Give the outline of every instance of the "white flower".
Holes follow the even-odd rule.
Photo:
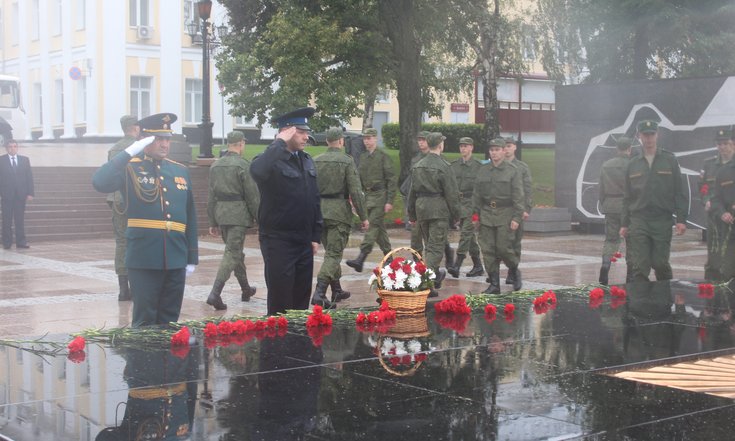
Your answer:
[[[387,338],[383,340],[383,343],[381,349],[381,353],[386,354],[390,353],[390,352],[394,347],[395,346],[392,339],[388,338]]]
[[[413,354],[417,353],[421,351],[421,343],[415,340],[412,340],[408,342],[407,347],[409,352]]]
[[[407,282],[406,282],[409,288],[413,290],[417,289],[420,286],[421,282],[421,278],[419,274],[414,272],[408,277]]]
[[[407,354],[405,343],[399,340],[395,342],[395,354],[400,356],[403,355]]]
[[[436,275],[433,270],[427,268],[426,273],[425,273],[428,277],[430,280],[434,280],[436,277]]]
[[[392,279],[386,275],[382,277],[382,281],[383,289],[388,290],[392,290],[394,286],[394,283]]]
[[[373,272],[368,281],[368,284],[371,285],[377,280],[377,275],[376,277],[375,272],[374,274]]]
[[[400,269],[395,272],[396,278],[394,286],[397,288],[402,288],[404,285],[404,283],[408,277],[406,273],[405,273]]]

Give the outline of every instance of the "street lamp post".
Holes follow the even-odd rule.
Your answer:
[[[200,154],[198,158],[213,158],[212,149],[213,144],[212,137],[212,130],[213,124],[211,120],[210,109],[210,69],[209,65],[210,59],[209,34],[209,25],[208,21],[211,14],[212,0],[202,0],[197,3],[199,16],[202,20],[202,27],[201,31],[202,37],[203,81],[202,121],[198,126],[201,130]]]

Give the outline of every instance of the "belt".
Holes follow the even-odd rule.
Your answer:
[[[383,190],[384,188],[384,186],[380,184],[377,184],[377,185],[365,189],[365,191],[371,191],[371,192]]]
[[[443,193],[435,192],[415,192],[417,198],[418,197],[443,197]]]
[[[178,231],[183,233],[186,232],[186,225],[182,223],[171,221],[154,220],[146,219],[128,219],[128,227],[143,228],[153,229],[157,229],[169,231]]]
[[[333,193],[331,194],[320,194],[320,198],[325,199],[346,199],[345,195],[342,193]]]
[[[491,209],[492,208],[509,207],[513,206],[513,205],[512,201],[508,200],[501,200],[499,201],[493,200],[488,203]]]
[[[241,195],[225,195],[223,196],[215,196],[216,200],[219,201],[243,201],[243,199]]]
[[[131,398],[146,400],[168,398],[174,396],[183,394],[186,390],[186,383],[181,383],[171,387],[165,388],[160,387],[156,388],[149,388],[131,389],[128,393]]]
[[[460,192],[459,194],[460,198],[467,198],[471,196],[472,196],[473,191],[467,191],[463,192]]]

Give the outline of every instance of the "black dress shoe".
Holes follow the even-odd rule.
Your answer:
[[[19,249],[29,249],[30,247],[29,245],[25,244],[23,245],[16,245],[16,248]]]

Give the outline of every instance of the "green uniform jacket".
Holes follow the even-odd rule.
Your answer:
[[[482,165],[479,161],[471,157],[467,162],[460,158],[451,163],[451,169],[457,182],[461,207],[461,211],[460,218],[470,217],[474,213],[473,210],[472,196],[474,188],[475,180],[477,173]]]
[[[428,154],[425,158],[420,160],[413,168],[411,172],[412,183],[408,199],[408,214],[411,221],[421,221],[435,219],[459,219],[460,215],[459,192],[456,180],[451,170],[451,165],[437,154]]]
[[[401,194],[407,197],[411,187],[411,175],[409,171],[409,174],[401,185],[399,190]],[[412,170],[415,165],[416,164],[427,155],[427,153],[419,152],[411,158],[409,170]]]
[[[108,161],[136,141],[135,137],[127,136],[120,140],[112,146],[108,152]],[[124,209],[122,194],[118,191],[109,194],[106,200],[109,202],[113,202],[118,209],[120,210]]]
[[[626,155],[619,155],[604,162],[600,171],[599,186],[599,191],[600,211],[604,214],[621,214],[623,206],[623,199],[625,191],[625,184],[626,172],[630,158]]]
[[[642,153],[632,158],[628,164],[621,222],[621,227],[629,227],[631,216],[638,216],[644,218],[653,218],[675,214],[677,223],[685,223],[688,214],[687,197],[685,193],[679,165],[674,154],[658,147],[651,168]]]
[[[524,211],[530,214],[533,206],[532,195],[532,179],[529,166],[526,163],[515,158],[509,161],[509,162],[518,168],[521,175],[524,193],[524,206],[525,204]]]
[[[314,159],[317,172],[317,184],[321,199],[322,218],[339,221],[349,225],[352,225],[352,212],[349,200],[350,198],[357,214],[361,221],[367,220],[364,197],[353,159],[338,148],[330,148],[323,154],[318,156]]]
[[[497,168],[491,161],[482,165],[477,174],[473,194],[473,212],[479,214],[481,225],[495,227],[509,225],[511,220],[521,223],[524,209],[524,198],[521,174],[515,166],[504,160]]]
[[[714,188],[710,187],[711,199],[711,208],[710,212],[715,218],[720,219],[725,212],[735,215],[735,159],[721,166],[716,175]]]
[[[358,172],[366,200],[366,208],[382,207],[386,204],[392,204],[396,193],[397,177],[394,170],[391,158],[385,152],[377,147],[372,154],[366,151],[361,154]]]
[[[123,151],[98,169],[93,176],[93,185],[96,190],[103,193],[122,191],[127,200],[128,208],[127,212],[129,225],[126,232],[127,243],[126,260],[126,268],[165,270],[184,268],[188,264],[198,264],[198,244],[196,215],[189,171],[186,166],[167,159],[156,161],[148,157],[132,157]],[[131,222],[144,226],[130,226]]]
[[[216,227],[222,225],[251,227],[256,219],[260,200],[258,189],[250,174],[250,162],[242,158],[240,154],[233,152],[228,152],[221,158],[214,162],[210,169],[209,180],[209,193],[207,211],[210,226]]]
[[[705,160],[701,174],[702,174],[699,186],[702,204],[703,205],[712,198],[717,172],[723,165],[720,156],[716,155]],[[701,190],[705,183],[708,187],[708,191],[706,195],[701,195]]]

